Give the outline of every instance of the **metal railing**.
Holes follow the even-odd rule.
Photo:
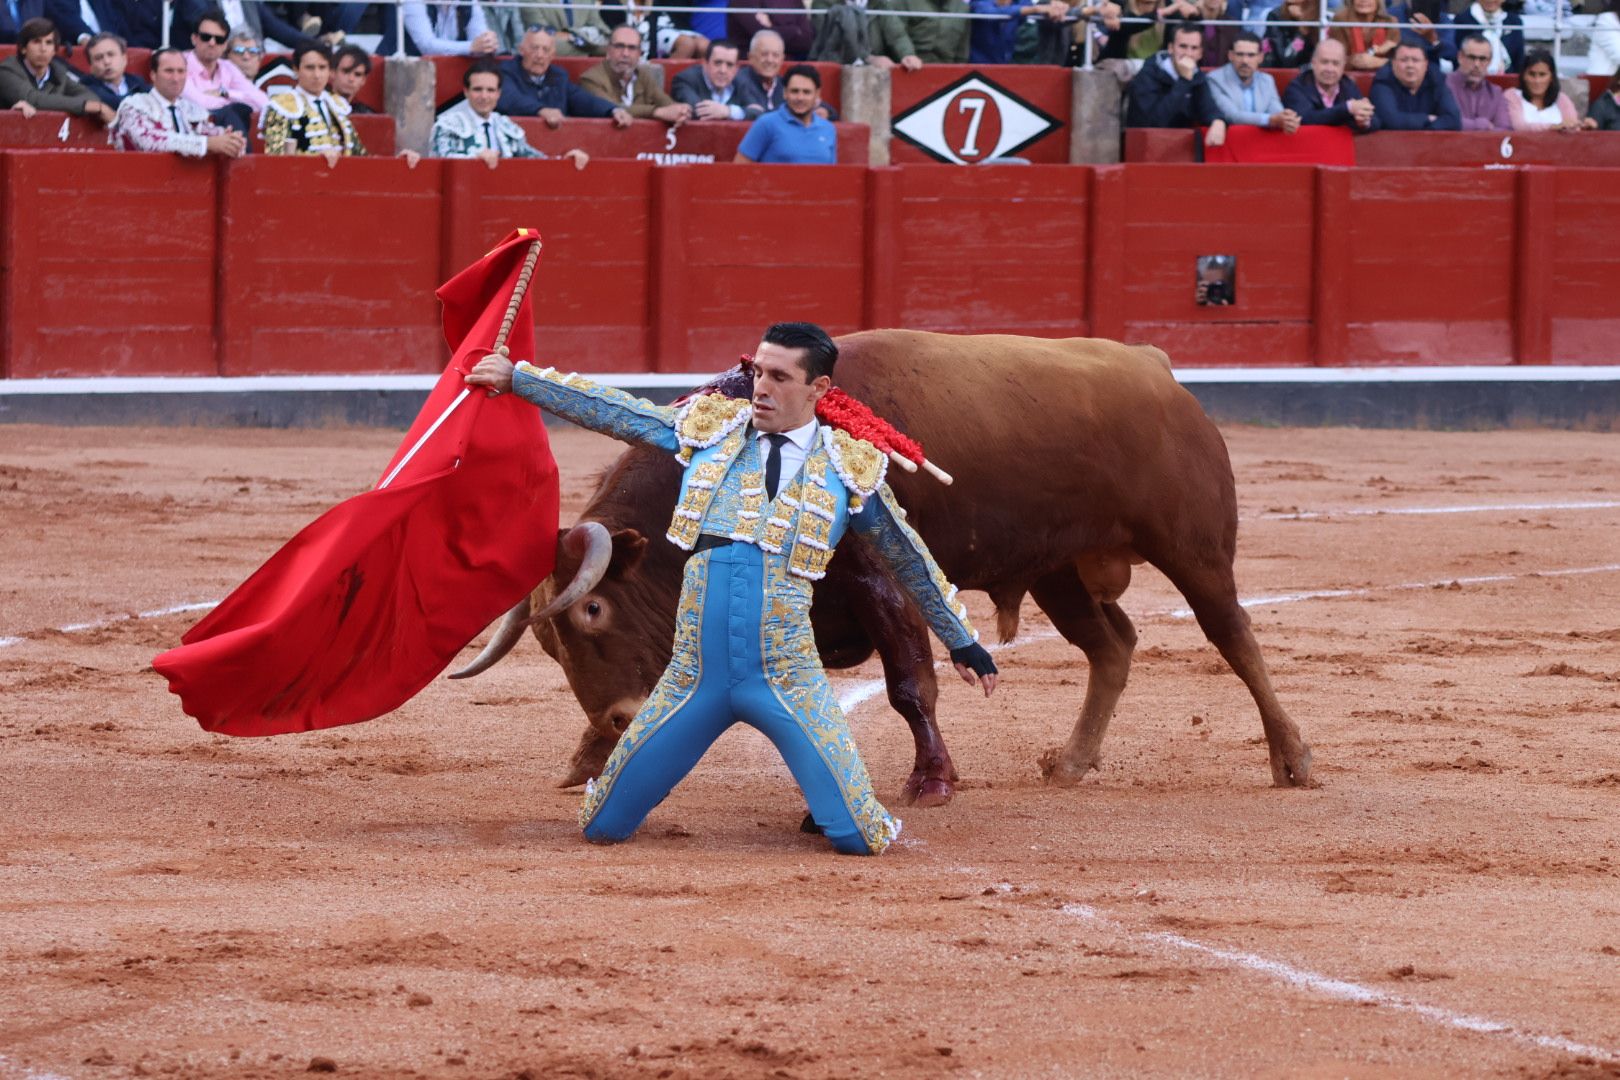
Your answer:
[[[1325,35],[1332,28],[1390,29],[1460,33],[1483,30],[1475,24],[1395,22],[1360,23],[1335,20],[1324,7],[1317,21],[1264,20],[1265,27],[1312,28]],[[596,4],[573,4],[557,0],[421,0],[427,8],[440,6],[563,10]],[[646,13],[692,14],[752,14],[781,15],[781,9],[731,6],[711,7],[676,4],[651,4],[637,10]],[[1563,42],[1568,38],[1590,35],[1590,29],[1567,22],[1563,2],[1557,2],[1553,14],[1553,57],[1561,64]],[[1085,26],[1081,69],[1092,70],[1095,62],[1093,28],[1103,25],[1101,15],[1054,20],[1071,27]],[[970,12],[932,12],[892,11],[888,12],[904,19],[925,19],[1001,21],[1009,17],[1002,14],[978,14]],[[394,57],[406,57],[403,4],[412,0],[382,0],[369,6],[393,8],[392,19],[395,42]],[[1183,20],[1163,17],[1162,8],[1147,16],[1121,10],[1121,20],[1134,23],[1152,22],[1166,26]],[[167,43],[172,32],[175,0],[162,0],[162,40]],[[1196,19],[1196,25],[1222,27],[1251,27],[1255,20]],[[312,3],[335,5],[349,0],[308,0]],[[604,10],[626,11],[621,5]],[[817,12],[807,8],[806,13],[814,16]],[[1039,21],[1040,16],[1027,17]]]

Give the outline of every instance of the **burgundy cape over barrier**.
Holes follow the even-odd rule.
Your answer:
[[[517,230],[484,258],[439,289],[452,360],[374,489],[348,499],[306,527],[153,664],[189,713],[207,730],[242,736],[272,735],[371,720],[400,706],[435,678],[468,642],[551,573],[557,532],[559,484],[539,410],[519,398],[466,387],[461,376],[492,349],[526,256],[539,237],[533,230]],[[532,359],[534,338],[531,293],[526,294],[507,340],[513,360]]]

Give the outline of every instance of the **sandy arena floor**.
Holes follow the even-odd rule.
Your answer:
[[[1023,638],[1002,652],[1003,688],[988,705],[956,680],[944,687],[940,717],[965,781],[951,807],[907,813],[903,842],[882,860],[842,859],[797,829],[803,806],[765,739],[735,728],[629,845],[604,850],[579,840],[576,793],[553,788],[582,719],[558,672],[533,641],[473,683],[438,682],[393,717],[327,732],[250,741],[201,733],[147,665],[199,615],[174,609],[218,599],[308,519],[373,481],[400,436],[391,432],[0,429],[0,1078],[170,1076],[692,1077],[1001,1076],[1620,1076],[1620,436],[1532,432],[1453,434],[1231,428],[1243,520],[1238,573],[1282,697],[1314,744],[1319,790],[1272,790],[1256,710],[1160,576],[1145,567],[1125,601],[1143,636],[1102,772],[1074,791],[1043,787],[1035,759],[1072,725],[1085,679],[1083,660],[1026,604]],[[910,738],[878,694],[852,717],[880,793],[893,796],[910,767]],[[557,437],[569,521],[614,444],[573,431]],[[877,676],[871,666],[835,679],[849,697]]]

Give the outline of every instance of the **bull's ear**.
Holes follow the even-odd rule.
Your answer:
[[[612,532],[613,554],[608,573],[610,577],[621,578],[634,570],[641,560],[648,545],[648,538],[634,529],[623,529]]]

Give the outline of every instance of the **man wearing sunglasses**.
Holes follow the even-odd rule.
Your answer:
[[[258,37],[251,30],[239,29],[233,33],[227,46],[226,59],[240,70],[245,77],[256,85],[263,63],[264,49]]]
[[[250,135],[253,116],[263,112],[268,103],[267,96],[247,78],[237,66],[223,60],[230,37],[230,28],[223,13],[217,9],[211,9],[199,15],[191,38],[193,49],[186,54],[187,80],[184,97],[205,108],[215,123],[240,131],[245,136]]]

